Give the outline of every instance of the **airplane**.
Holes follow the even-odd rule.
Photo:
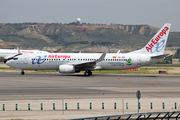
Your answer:
[[[5,61],[3,62],[6,63],[6,61],[18,55],[21,55],[19,54],[18,54],[18,50],[14,49],[0,49],[0,60],[1,60]],[[20,53],[24,54],[25,53],[49,53],[49,52],[37,50],[20,50]]]
[[[169,55],[170,54],[163,54],[167,41],[171,25],[170,23],[165,23],[162,27],[143,48],[138,50],[127,53],[107,53],[107,49],[104,53],[43,53],[25,54],[16,56],[12,59],[7,61],[6,64],[7,65],[16,69],[21,70],[21,74],[24,75],[24,70],[58,70],[60,74],[61,73],[77,73],[81,71],[85,71],[84,74],[86,76],[92,75],[91,71],[98,70],[121,70],[140,67],[150,65],[158,62],[163,60],[165,57]]]

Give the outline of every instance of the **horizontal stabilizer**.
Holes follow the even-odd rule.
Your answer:
[[[150,58],[157,59],[161,59],[166,57],[172,54],[162,54],[164,55],[153,56]]]

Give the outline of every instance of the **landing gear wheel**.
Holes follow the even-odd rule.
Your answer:
[[[24,75],[26,73],[23,71],[22,70],[21,75]]]
[[[92,72],[89,70],[88,70],[84,72],[84,75],[87,76],[92,75]]]
[[[92,73],[89,69],[88,74],[88,75],[92,75]]]
[[[87,76],[89,75],[88,72],[84,72],[84,75]]]

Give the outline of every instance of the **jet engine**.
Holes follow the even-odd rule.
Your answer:
[[[59,68],[59,73],[75,73],[75,69],[74,65],[60,65]]]

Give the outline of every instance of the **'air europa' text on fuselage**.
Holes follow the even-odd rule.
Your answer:
[[[21,53],[34,53],[34,51],[22,51],[21,49]]]
[[[152,39],[150,44],[149,44],[145,47],[148,52],[152,49],[155,44],[160,40],[162,36],[166,35],[166,33],[169,29],[167,26],[165,27],[164,28],[158,35],[155,39]]]
[[[47,57],[50,58],[66,58],[64,59],[69,58],[70,58],[70,55],[57,55],[59,54],[51,55],[51,54]]]

